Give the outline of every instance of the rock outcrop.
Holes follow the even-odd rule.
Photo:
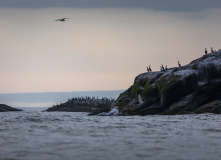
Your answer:
[[[4,104],[0,104],[0,112],[4,112],[15,111],[23,111],[23,110],[10,107],[10,106]]]
[[[134,84],[130,87],[117,98],[116,103],[119,109],[119,115],[146,115],[161,114],[168,115],[179,114],[202,113],[214,113],[221,114],[221,49],[219,51],[205,55],[193,61],[187,65],[181,67],[170,68],[164,71],[143,73],[137,76],[134,81]]]
[[[58,104],[52,107],[47,109],[46,111],[55,111],[72,112],[92,112],[96,110],[104,110],[108,108],[114,101],[114,99],[111,99],[104,97],[101,99],[93,97],[92,98],[88,97],[75,97],[73,98],[68,100],[67,102]]]

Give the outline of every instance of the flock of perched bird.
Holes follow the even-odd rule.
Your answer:
[[[85,96],[87,97],[75,97],[71,99],[68,100],[71,101],[81,101],[94,100],[108,101],[114,101],[114,99],[112,98],[102,97],[100,100],[98,96],[96,99],[93,95],[93,97]]]
[[[164,67],[163,64],[160,66],[160,70],[163,71],[168,70],[167,65]],[[150,64],[148,68],[147,66],[147,71],[150,72],[153,70],[149,67],[151,66]],[[179,68],[181,69],[182,66],[181,65],[179,61],[177,61],[178,63]],[[211,53],[216,52],[216,49],[214,52],[213,47],[211,47]],[[207,49],[206,47],[205,49],[205,54],[207,55],[208,54]],[[219,50],[220,52],[220,49]]]
[[[116,100],[112,98],[102,97],[100,100],[98,96],[96,99],[93,95],[93,97],[85,96],[87,97],[75,97],[71,99],[68,100],[69,103],[78,104],[83,104],[87,103],[90,104],[94,103],[103,104],[113,102]]]
[[[99,99],[99,97],[95,98],[94,96],[92,97],[87,96],[85,97],[75,97],[71,99],[67,99],[69,100],[67,102],[54,105],[53,104],[53,108],[55,106],[60,106],[66,104],[73,106],[81,106],[86,104],[87,105],[93,105],[95,106],[101,104],[110,104],[116,100],[113,98],[111,98],[103,97]]]
[[[213,47],[211,47],[211,53],[216,52],[216,49],[214,52]],[[208,54],[207,49],[206,47],[205,49],[205,54],[207,55]],[[220,52],[220,49],[219,50]]]
[[[163,63],[160,67],[160,71],[164,71],[168,70],[167,66],[167,64],[164,68]],[[147,66],[147,71],[150,72],[153,70],[149,67],[151,66],[150,64],[148,68]],[[178,65],[181,69],[181,65],[179,61],[178,60]]]

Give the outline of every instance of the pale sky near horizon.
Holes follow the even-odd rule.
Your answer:
[[[65,91],[114,90],[127,89],[133,83],[135,76],[146,71],[146,66],[151,64],[153,71],[158,71],[161,64],[167,65],[169,67],[176,67],[178,59],[182,66],[203,55],[205,47],[217,49],[221,49],[220,41],[221,37],[220,27],[221,25],[221,1],[217,0],[194,0],[190,1],[172,0],[151,0],[147,1],[143,0],[138,1],[132,0],[65,0],[37,0],[0,0],[0,18],[1,22],[0,33],[0,71],[1,75],[0,84],[0,93],[42,92]],[[53,20],[65,17],[71,18],[64,22],[59,22]]]

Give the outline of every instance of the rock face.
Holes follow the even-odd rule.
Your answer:
[[[67,102],[59,104],[47,109],[46,111],[55,111],[72,112],[92,112],[96,110],[103,110],[110,106],[111,106],[112,102],[114,102],[114,99],[109,99],[105,97],[104,97],[101,99],[100,99],[93,97],[92,98],[88,97],[78,97],[76,98],[77,97],[70,99]]]
[[[4,112],[13,111],[22,111],[24,110],[13,108],[4,104],[0,104],[0,112]]]
[[[134,84],[117,98],[116,103],[119,109],[119,115],[141,115],[164,114],[178,114],[201,113],[207,113],[205,112],[221,114],[221,49],[219,51],[205,55],[193,61],[187,65],[181,67],[173,68],[164,71],[143,73],[137,76],[134,81]]]

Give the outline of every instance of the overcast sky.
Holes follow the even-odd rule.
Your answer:
[[[171,67],[177,66],[177,61],[184,65],[197,58],[203,55],[205,47],[217,49],[221,48],[220,44],[221,36],[220,28],[221,24],[221,0],[166,0],[98,0],[18,0],[0,0],[0,17],[1,21],[0,34],[0,71],[1,75],[0,84],[0,93],[25,92],[73,91],[106,90],[111,90],[126,89],[133,83],[135,76],[146,71],[146,66],[151,65],[154,71],[158,71],[161,64]],[[64,22],[53,21],[56,19],[66,17],[71,18]]]
[[[3,7],[24,8],[41,8],[56,7],[61,8],[59,7],[67,8],[65,7],[72,8],[111,8],[142,8],[154,10],[159,11],[170,11],[179,12],[194,11],[194,12],[198,11],[202,11],[206,9],[220,8],[221,6],[221,1],[219,0],[0,0],[0,6]]]

